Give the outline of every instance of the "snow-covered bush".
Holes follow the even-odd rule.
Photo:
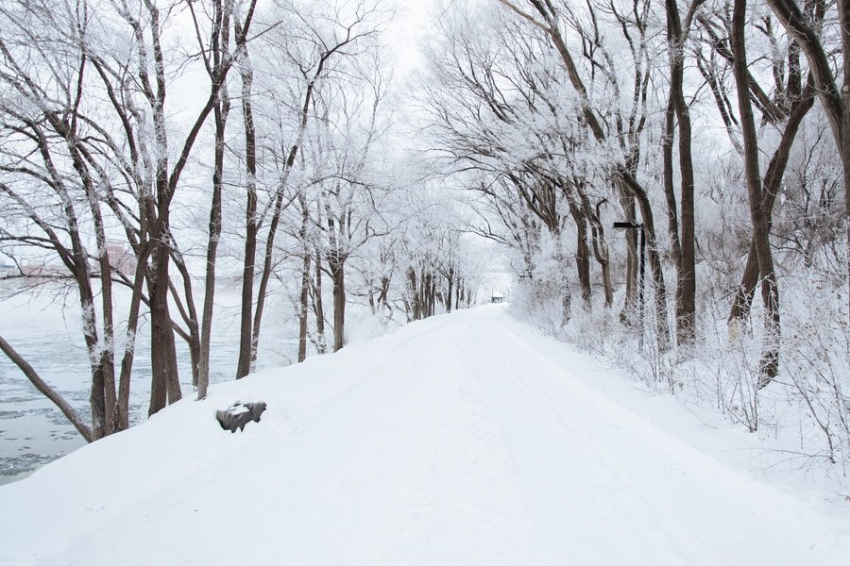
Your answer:
[[[820,454],[832,462],[850,463],[850,349],[848,345],[848,320],[846,312],[835,312],[835,291],[825,293],[819,284],[809,289],[808,295],[796,303],[797,308],[789,311],[785,317],[786,323],[791,329],[783,345],[783,385],[788,391],[789,398],[798,404],[801,415],[800,434],[810,441],[819,436]]]
[[[544,334],[564,339],[564,324],[565,314],[568,318],[570,313],[565,313],[565,307],[569,306],[568,301],[565,306],[563,285],[551,280],[527,280],[522,282],[513,290],[512,307],[521,317],[533,322]]]

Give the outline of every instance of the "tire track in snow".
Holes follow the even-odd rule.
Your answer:
[[[837,542],[847,549],[847,533],[837,534],[834,526],[798,501],[781,492],[728,469],[639,418],[577,380],[533,348],[524,337],[514,331],[503,310],[491,309],[481,315],[475,350],[478,364],[492,385],[488,400],[501,425],[507,450],[514,454],[519,476],[527,482],[525,488],[538,511],[540,544],[581,564],[643,563],[662,564],[840,564]]]
[[[526,426],[507,435],[520,437],[507,440],[509,450],[524,446],[527,460],[521,463],[539,469],[537,462],[545,462],[551,472],[548,477],[526,473],[529,488],[545,491],[536,493],[538,508],[547,505],[546,495],[557,494],[560,499],[547,502],[556,504],[558,508],[548,510],[552,518],[560,516],[561,525],[544,525],[543,530],[550,539],[549,544],[562,544],[565,552],[575,553],[575,548],[570,549],[574,529],[586,530],[589,523],[595,523],[594,528],[599,535],[615,529],[617,510],[612,508],[606,517],[598,517],[598,506],[608,504],[603,500],[607,494],[621,498],[619,504],[629,501],[645,509],[645,515],[650,517],[659,513],[653,500],[641,497],[641,485],[599,436],[608,431],[586,416],[584,409],[579,416],[573,411],[576,398],[581,398],[580,392],[574,390],[572,403],[559,406],[556,402],[557,396],[547,395],[541,387],[540,378],[551,373],[564,374],[562,370],[528,349],[525,342],[507,334],[499,323],[494,320],[494,324],[479,325],[476,353],[499,367],[489,375],[501,379],[501,385],[513,394],[502,395],[501,399],[510,399],[509,405],[503,408],[502,422],[510,418],[508,414],[520,414]],[[675,553],[679,543],[666,532],[656,530],[649,536],[669,553]],[[545,438],[545,443],[531,444],[538,449],[532,454],[528,454],[528,438]],[[594,404],[592,399],[584,399],[581,405]],[[594,560],[592,553],[582,560]],[[579,488],[572,488],[571,483],[577,483]],[[613,437],[621,431],[615,429]]]

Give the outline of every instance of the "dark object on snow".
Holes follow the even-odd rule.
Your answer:
[[[238,401],[225,410],[220,410],[216,412],[216,417],[221,426],[225,430],[230,430],[233,434],[238,429],[242,432],[249,421],[259,422],[262,414],[266,409],[266,403],[262,402],[252,403],[242,403]]]

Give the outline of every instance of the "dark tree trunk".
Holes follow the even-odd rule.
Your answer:
[[[309,211],[306,197],[303,192],[299,194],[298,200],[302,210],[302,223],[299,236],[301,240],[303,248],[301,288],[300,293],[299,328],[298,357],[298,362],[303,362],[306,358],[306,352],[308,328],[309,298],[309,294],[311,279],[311,254],[308,245],[307,239],[309,224]]]
[[[600,266],[602,274],[605,303],[605,308],[612,308],[614,292],[610,271],[610,264],[608,247],[603,226],[600,220],[600,209],[605,200],[600,201],[597,205],[595,209],[590,205],[590,201],[583,189],[579,191],[583,211],[586,218],[588,218],[591,228],[592,243],[594,258]]]
[[[752,302],[759,279],[759,268],[754,239],[751,238],[747,259],[739,287],[735,291],[728,321],[728,327],[730,339],[737,339],[748,324]]]
[[[142,253],[138,257],[137,268],[133,285],[129,312],[127,320],[127,329],[125,337],[124,354],[122,358],[118,395],[119,423],[119,430],[125,430],[129,428],[129,411],[130,383],[135,353],[135,344],[141,304],[141,299],[145,280],[146,264],[146,254]]]
[[[212,201],[208,226],[209,234],[206,258],[206,267],[204,300],[202,310],[200,345],[200,357],[198,371],[198,400],[206,398],[209,384],[210,370],[210,355],[212,324],[216,279],[216,272],[217,250],[222,228],[222,193],[224,150],[224,138],[229,107],[229,102],[225,93],[215,109],[215,147]]]
[[[230,109],[230,99],[226,86],[223,82],[214,107],[214,156],[213,189],[208,230],[209,234],[207,247],[205,285],[200,334],[200,348],[198,369],[197,398],[201,400],[206,398],[209,384],[210,370],[210,356],[212,323],[216,282],[217,251],[222,229],[222,194],[226,127]],[[211,42],[213,53],[213,69],[218,70],[229,53],[230,9],[223,9],[221,0],[213,1],[215,24]]]
[[[87,273],[85,268],[79,268],[79,272],[75,274],[78,281],[81,307],[83,315],[84,336],[90,360],[92,379],[90,391],[90,405],[92,413],[92,438],[96,440],[101,438],[107,434],[110,427],[106,419],[107,412],[106,407],[106,398],[104,389],[105,381],[102,354],[98,354],[99,346],[94,315],[94,299]]]
[[[444,302],[447,313],[451,313],[452,309],[452,304],[454,285],[454,268],[452,267],[448,270],[447,281],[448,286],[446,294],[444,298]]]
[[[666,285],[664,281],[663,268],[659,252],[650,202],[644,189],[625,168],[621,167],[616,171],[619,178],[634,197],[640,208],[646,242],[646,254],[649,265],[655,291],[654,304],[656,331],[656,340],[659,351],[664,352],[668,351],[670,347],[670,335],[667,317]]]
[[[333,286],[334,318],[334,337],[333,352],[338,351],[344,347],[344,334],[346,297],[345,292],[345,283],[344,260],[335,258],[330,264],[330,269]]]
[[[681,246],[679,230],[678,207],[674,183],[674,170],[673,147],[676,136],[675,103],[671,92],[665,115],[665,133],[662,143],[663,167],[663,182],[667,208],[668,232],[671,239],[671,252],[678,273],[681,269]]]
[[[169,250],[163,244],[156,244],[156,249],[153,254],[153,276],[150,283],[151,349],[152,382],[149,409],[149,416],[181,398],[176,359],[176,348],[171,318],[168,303],[169,294],[168,281]]]
[[[254,313],[253,294],[258,228],[256,180],[257,173],[256,150],[256,135],[254,125],[252,98],[253,72],[247,49],[246,37],[237,26],[236,34],[237,45],[241,52],[239,59],[239,67],[242,84],[241,100],[245,140],[246,196],[246,234],[244,254],[240,327],[240,343],[236,377],[238,379],[248,375],[256,358],[255,343],[257,339],[252,324],[252,317]]]
[[[237,379],[246,376],[250,372],[253,338],[252,331],[253,293],[257,237],[256,212],[256,195],[248,195],[248,206],[246,212],[246,236],[243,268],[240,323],[240,338],[239,355],[236,374]]]
[[[389,294],[391,278],[384,276],[381,279],[381,286],[380,291],[377,302],[384,310],[389,310],[388,295]]]
[[[264,307],[268,292],[268,284],[274,267],[273,262],[275,241],[283,207],[283,192],[279,189],[266,240],[263,267],[257,295],[257,302],[254,314],[252,334],[252,340],[250,346],[250,353],[249,366],[252,371],[256,362],[261,331],[261,326],[264,314]]]
[[[305,253],[303,258],[301,287],[300,294],[299,327],[298,358],[298,362],[303,362],[306,358],[306,353],[308,326],[309,300],[309,294],[311,271],[311,257],[309,253]]]
[[[814,104],[814,89],[811,83],[790,102],[791,106],[786,125],[779,144],[771,160],[764,178],[763,202],[762,207],[767,219],[769,232],[772,220],[772,212],[797,133],[804,118]],[[759,267],[754,240],[751,240],[746,264],[740,284],[735,293],[728,321],[730,339],[736,339],[748,322],[751,305],[759,279]]]
[[[190,351],[191,367],[193,382],[193,386],[198,386],[201,354],[201,345],[200,326],[195,305],[192,283],[192,278],[181,254],[176,251],[176,244],[172,252],[172,260],[180,273],[183,281],[183,291],[185,298],[185,305],[181,298],[173,282],[169,287],[174,301],[181,316],[187,327],[187,331],[183,331],[177,324],[173,323],[175,330],[185,341]]]
[[[762,297],[765,308],[765,333],[759,369],[758,388],[766,386],[778,373],[780,328],[779,295],[769,238],[769,221],[764,207],[763,190],[758,161],[758,141],[748,87],[745,35],[746,17],[746,0],[735,0],[733,9],[731,42],[734,59],[733,69],[737,86],[739,111],[743,137],[744,163],[753,227],[753,241],[762,282]]]
[[[684,62],[684,42],[688,30],[683,31],[676,0],[666,0],[667,22],[667,36],[671,65],[670,92],[667,113],[666,135],[671,138],[666,140],[664,151],[665,171],[665,189],[668,201],[668,209],[671,203],[675,208],[675,198],[672,194],[672,120],[671,110],[675,110],[679,133],[679,161],[681,180],[681,239],[674,238],[673,243],[677,266],[676,307],[677,342],[681,345],[693,344],[695,339],[696,295],[695,254],[694,174],[691,147],[692,138],[689,111],[683,92]],[[675,226],[674,212],[668,210],[671,233]]]
[[[837,9],[840,33],[843,84],[839,90],[836,78],[833,75],[832,66],[817,31],[823,18],[826,3],[817,3],[816,14],[812,17],[803,14],[794,0],[766,0],[768,4],[790,36],[794,39],[806,56],[822,106],[829,120],[842,165],[845,194],[846,264],[848,275],[848,286],[850,286],[850,32],[850,0],[837,0]]]
[[[421,309],[420,294],[417,282],[416,270],[412,267],[409,267],[407,271],[408,287],[408,293],[410,297],[412,321],[421,319]]]
[[[638,277],[639,273],[638,262],[638,242],[637,233],[633,230],[627,230],[625,234],[627,256],[626,261],[626,287],[624,307],[619,319],[625,323],[632,324],[636,319],[638,300]],[[624,183],[618,183],[621,194],[620,200],[626,222],[634,223],[636,219],[636,211],[635,200]]]
[[[587,225],[586,220],[582,211],[575,203],[570,202],[570,211],[576,226],[577,232],[576,254],[575,256],[577,271],[581,292],[583,305],[589,311],[592,306],[592,291],[590,271],[590,252],[587,239]]]
[[[320,355],[327,352],[325,333],[325,319],[323,302],[322,263],[321,252],[317,249],[315,259],[315,282],[313,292],[313,298],[314,310],[316,318],[316,325],[317,337],[316,341],[317,351]]]

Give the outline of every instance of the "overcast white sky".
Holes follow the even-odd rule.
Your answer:
[[[434,13],[438,5],[441,4],[440,0],[398,0],[399,9],[396,18],[387,33],[387,43],[393,45],[396,78],[402,80],[423,63],[420,47],[425,37],[432,30]]]

